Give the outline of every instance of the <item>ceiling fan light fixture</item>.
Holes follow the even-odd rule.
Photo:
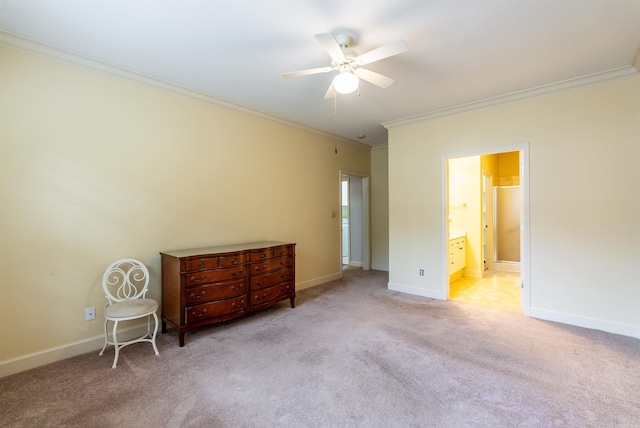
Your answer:
[[[359,84],[359,78],[351,71],[341,71],[340,74],[336,75],[333,80],[333,84],[336,91],[341,94],[348,94],[354,92],[358,88]]]

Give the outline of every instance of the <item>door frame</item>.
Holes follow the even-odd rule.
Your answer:
[[[442,196],[442,252],[444,256],[442,262],[442,289],[444,298],[449,301],[449,221],[449,204],[448,185],[449,181],[448,160],[454,158],[497,154],[517,151],[521,153],[519,162],[520,176],[520,185],[522,189],[522,215],[520,246],[521,258],[520,267],[521,289],[521,306],[525,315],[530,317],[531,309],[530,258],[529,194],[529,142],[464,152],[444,154],[442,160],[441,192]]]
[[[338,199],[340,211],[342,204],[342,176],[344,175],[362,178],[362,256],[363,256],[362,265],[362,270],[370,270],[371,266],[370,247],[370,175],[346,170],[339,170],[339,192]],[[339,220],[338,225],[340,240],[340,249],[339,254],[340,266],[342,266],[342,224]],[[348,205],[351,206],[351,201]]]

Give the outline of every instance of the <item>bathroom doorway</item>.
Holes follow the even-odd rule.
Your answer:
[[[522,260],[521,252],[525,245],[526,234],[521,233],[528,223],[525,217],[523,190],[526,186],[525,164],[526,146],[502,151],[488,152],[466,155],[450,156],[446,158],[446,243],[445,249],[448,271],[446,288],[450,299],[526,313],[529,307],[528,288],[522,274],[528,267],[528,259]],[[462,255],[465,261],[460,261]]]

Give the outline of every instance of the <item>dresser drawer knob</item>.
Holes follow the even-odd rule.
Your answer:
[[[191,277],[191,282],[197,282],[201,281],[205,279],[205,275],[202,275],[198,278],[194,276]]]
[[[264,253],[263,253],[260,255],[261,259],[265,259],[266,258],[266,254]]]
[[[199,298],[205,295],[206,294],[205,290],[202,290],[200,295],[196,295],[195,293],[191,293],[191,298]]]
[[[202,317],[207,311],[206,307],[205,309],[203,309],[202,313],[196,313],[194,310],[193,315],[195,316],[197,315],[198,317]]]
[[[236,276],[241,275],[243,274],[243,270],[241,269],[240,269],[237,271],[232,272],[232,276]]]
[[[201,268],[203,268],[205,266],[205,262],[204,261],[200,261],[199,266]]]
[[[238,263],[238,260],[235,258],[232,258],[231,262],[234,266],[235,265]]]

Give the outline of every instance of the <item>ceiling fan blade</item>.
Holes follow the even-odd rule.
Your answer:
[[[320,43],[329,54],[333,60],[340,59],[344,58],[344,54],[340,46],[333,35],[328,33],[323,33],[319,34],[314,35]]]
[[[333,70],[333,68],[329,66],[325,67],[316,68],[298,71],[285,73],[282,74],[282,77],[285,78],[297,77],[302,76],[314,74],[328,72]]]
[[[380,74],[367,69],[359,68],[355,70],[355,74],[360,78],[380,87],[385,88],[389,87],[395,81],[392,79],[387,77]]]
[[[330,99],[335,98],[337,94],[336,93],[333,83],[332,81],[324,97],[326,99]]]
[[[408,47],[403,40],[398,40],[400,41],[393,42],[380,47],[358,56],[357,63],[361,65],[365,65],[376,61],[408,51]]]

